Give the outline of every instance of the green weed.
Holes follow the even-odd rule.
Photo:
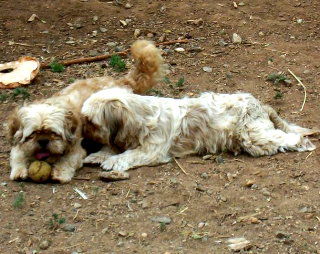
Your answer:
[[[276,91],[276,95],[275,93],[274,99],[281,99],[283,97],[283,93],[279,91]]]
[[[59,73],[64,71],[65,70],[65,66],[64,65],[57,62],[58,61],[54,61],[49,64],[49,65],[51,69],[52,72],[57,72]]]
[[[17,196],[15,198],[13,202],[13,207],[16,208],[22,208],[23,204],[24,206],[25,200],[24,194],[23,192],[19,192]]]
[[[66,219],[60,215],[59,215],[55,213],[52,214],[52,220],[51,218],[49,222],[49,226],[51,229],[55,229],[59,228],[60,225],[66,222]]]
[[[288,77],[284,74],[282,73],[278,74],[280,73],[275,73],[268,75],[267,80],[268,81],[270,81],[274,83],[275,84],[280,84],[278,83],[289,81]]]
[[[183,86],[185,81],[184,77],[182,77],[175,83],[175,87],[179,87]]]
[[[126,68],[126,64],[119,55],[115,55],[111,56],[111,57],[109,61],[109,64],[115,71],[120,72],[124,71]]]

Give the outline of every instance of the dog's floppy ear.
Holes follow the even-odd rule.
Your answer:
[[[22,137],[21,124],[20,117],[19,119],[18,113],[18,109],[15,109],[11,114],[9,118],[8,118],[6,134],[7,139],[10,143],[12,145],[16,145]]]
[[[77,132],[80,133],[78,130],[81,129],[81,121],[79,116],[75,113],[71,111],[68,111],[65,116],[65,123],[64,127],[65,129],[65,136],[68,141],[72,141],[76,136],[77,138]]]
[[[130,107],[125,103],[119,100],[115,100],[108,103],[105,108],[105,122],[109,124],[107,125],[111,132],[111,136],[110,137],[117,146],[124,149],[135,147],[139,145],[139,138],[141,134],[141,117],[139,114],[135,114],[135,109]]]

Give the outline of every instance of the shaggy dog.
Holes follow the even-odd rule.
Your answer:
[[[80,113],[83,103],[89,96],[98,91],[109,87],[120,86],[130,86],[135,93],[142,93],[152,87],[162,75],[163,60],[158,49],[150,42],[142,40],[135,42],[132,46],[131,51],[135,64],[127,75],[119,79],[114,79],[111,77],[104,77],[81,80],[77,81],[64,89],[49,99],[40,100],[16,109],[12,114],[9,120],[8,129],[8,136],[13,146],[11,151],[10,158],[11,172],[10,179],[15,180],[26,179],[28,175],[28,168],[31,161],[36,160],[46,160],[53,163],[52,179],[64,183],[69,182],[74,175],[76,170],[82,166],[83,158],[87,155],[81,146],[82,136],[82,121]]]
[[[127,88],[111,88],[113,89],[99,91],[88,98],[82,108],[82,113],[86,120],[85,135],[105,143],[105,148],[98,152],[90,155],[85,159],[85,163],[100,163],[104,170],[124,171],[128,169],[145,165],[153,165],[170,161],[174,157],[180,157],[191,154],[199,154],[214,153],[227,150],[232,152],[236,155],[243,151],[255,157],[274,154],[287,151],[310,151],[316,148],[304,135],[312,134],[312,131],[287,122],[279,117],[277,113],[270,107],[262,104],[251,95],[246,93],[228,94],[218,94],[210,92],[204,93],[199,98],[189,98],[177,99],[135,95]],[[115,145],[123,149],[123,153],[113,155],[107,147]]]

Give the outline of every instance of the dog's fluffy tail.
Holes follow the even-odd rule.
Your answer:
[[[299,134],[303,136],[308,136],[316,134],[320,133],[319,132],[319,130],[314,130],[306,128],[301,127],[297,125],[290,123],[289,123],[281,118],[274,109],[269,106],[265,105],[264,104],[264,108],[268,114],[270,119],[274,124],[275,128],[279,129],[287,133],[295,133]]]
[[[165,72],[165,66],[163,63],[163,59],[158,48],[151,42],[146,40],[139,40],[134,42],[131,48],[131,53],[135,62],[133,67],[127,75],[119,80],[119,82],[132,88],[135,93],[144,93],[155,85],[163,76]]]

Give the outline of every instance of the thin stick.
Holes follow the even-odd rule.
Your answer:
[[[306,160],[311,156],[313,152],[311,152],[306,156],[305,160]]]
[[[180,163],[174,158],[173,159],[176,163],[178,166],[182,171],[185,175],[189,175],[188,174]]]
[[[288,68],[289,73],[294,77],[303,88],[304,90],[304,99],[301,107],[300,110],[301,111],[303,110],[306,100],[307,95],[306,88],[305,86],[297,76],[289,69]]]
[[[130,50],[128,49],[121,52],[119,52],[112,54],[108,54],[91,57],[80,58],[71,60],[68,60],[60,62],[62,65],[67,66],[75,64],[87,63],[91,62],[100,61],[107,59],[114,55],[125,56],[129,53]],[[178,43],[188,43],[189,41],[185,39],[181,39],[183,40],[176,40],[157,43],[156,46],[165,45],[170,45]],[[50,63],[42,63],[41,66],[42,69],[45,69],[50,68]]]

